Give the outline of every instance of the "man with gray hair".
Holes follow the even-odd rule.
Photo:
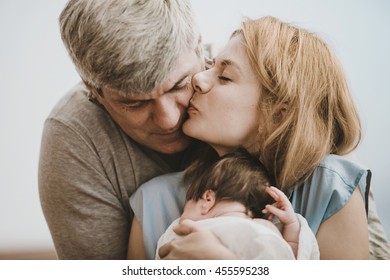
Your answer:
[[[39,169],[39,186],[42,208],[52,236],[59,259],[126,259],[131,220],[133,215],[129,205],[129,197],[142,183],[160,174],[184,169],[196,152],[199,145],[182,133],[181,126],[186,117],[186,109],[193,92],[191,85],[192,75],[204,68],[201,44],[189,0],[70,0],[60,15],[60,26],[62,39],[83,81],[71,90],[54,108],[45,122],[42,140]]]

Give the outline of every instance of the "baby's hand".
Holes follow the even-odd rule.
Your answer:
[[[287,197],[283,192],[278,189],[274,187],[266,187],[267,192],[276,202],[271,205],[266,205],[265,209],[261,210],[265,214],[270,214],[268,219],[271,220],[275,215],[279,219],[281,223],[285,225],[297,222],[297,218],[295,214],[294,210],[290,202]]]
[[[270,220],[274,216],[278,217],[278,218],[283,225],[283,231],[282,229],[283,238],[288,242],[291,247],[295,257],[297,257],[298,251],[299,236],[300,228],[300,224],[298,219],[290,202],[284,193],[278,189],[274,187],[266,187],[267,192],[276,202],[271,205],[267,205],[263,211],[263,213],[270,213]]]

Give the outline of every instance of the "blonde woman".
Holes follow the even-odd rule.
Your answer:
[[[189,117],[183,126],[183,131],[188,135],[208,143],[220,157],[238,147],[242,147],[258,157],[270,173],[272,183],[289,196],[295,211],[305,217],[318,241],[321,259],[366,259],[370,256],[367,216],[367,208],[370,178],[370,171],[354,162],[342,157],[355,149],[361,138],[361,128],[358,114],[341,66],[327,45],[314,34],[282,22],[272,17],[265,17],[260,19],[244,21],[240,30],[235,32],[225,48],[215,59],[212,68],[194,75],[192,82],[195,92],[188,110]],[[171,198],[180,206],[183,202],[180,194],[181,174],[173,174],[149,182],[130,199],[135,215],[130,240],[130,251],[134,240],[143,239],[147,248],[151,235],[150,225],[156,225],[158,217],[171,215],[162,209],[167,208],[163,203],[153,209],[143,209],[142,204],[154,205],[155,200],[149,200],[151,194],[166,202]],[[187,236],[163,246],[158,252],[162,259],[182,258],[186,259],[237,258],[234,254],[221,245],[210,232],[202,228],[183,224],[177,228],[176,232]],[[200,160],[187,170],[186,179],[196,178],[202,169],[207,167],[209,160]],[[379,254],[387,258],[385,247]],[[160,213],[156,220],[150,217]],[[388,245],[385,239],[383,244]]]

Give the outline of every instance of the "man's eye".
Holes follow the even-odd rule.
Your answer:
[[[145,107],[147,104],[147,102],[135,102],[131,103],[123,104],[123,107],[126,109],[139,109]]]
[[[177,84],[173,87],[171,91],[175,91],[184,89],[191,86],[191,80],[192,76],[189,76],[187,77],[178,84]]]
[[[218,76],[218,79],[222,81],[226,81],[224,82],[229,81],[233,81],[231,79],[225,76]]]
[[[173,87],[171,91],[177,91],[183,88],[185,85],[179,84],[181,85],[176,85],[174,88]]]

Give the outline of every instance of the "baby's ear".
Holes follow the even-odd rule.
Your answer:
[[[215,204],[216,198],[215,192],[211,190],[206,190],[202,196],[203,201],[202,202],[202,208],[201,210],[203,215],[208,213]]]

